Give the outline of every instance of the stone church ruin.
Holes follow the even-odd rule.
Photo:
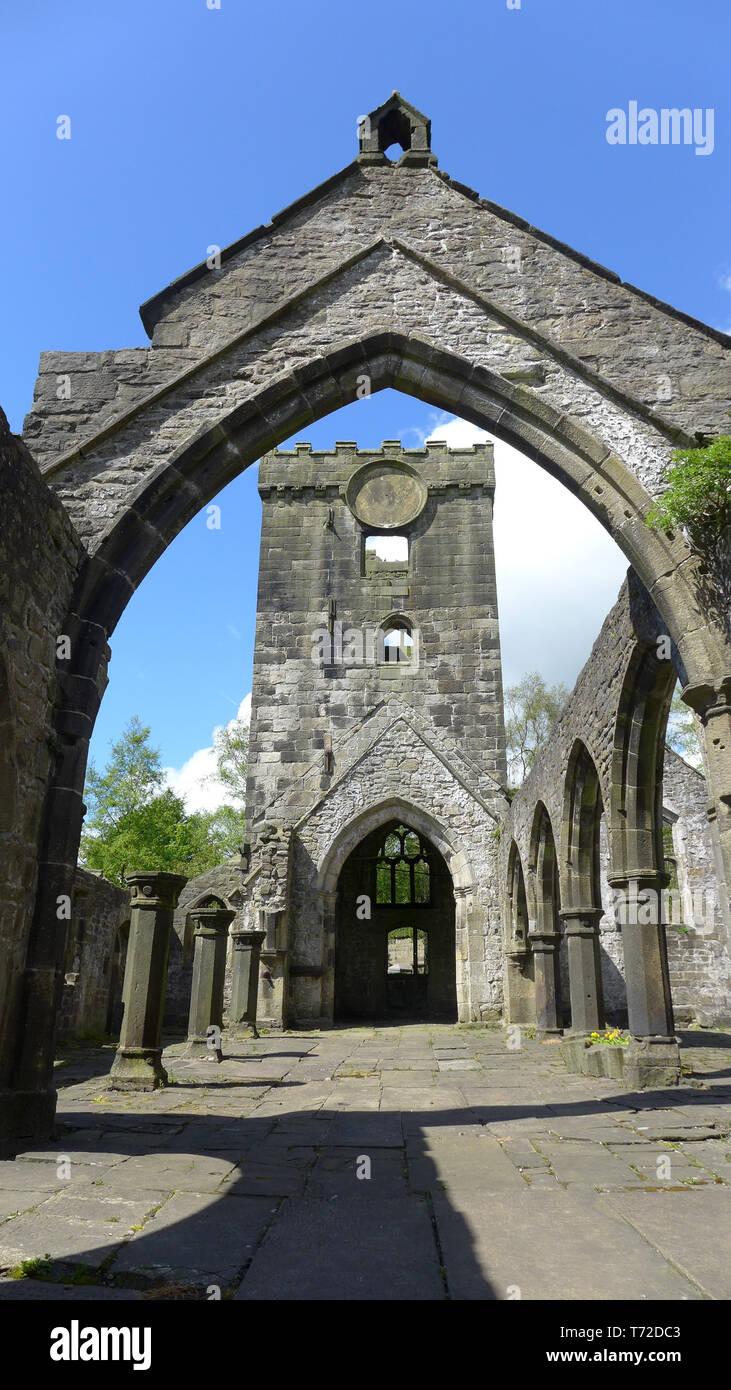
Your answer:
[[[94,352],[44,352],[22,439],[0,433],[2,584],[0,623],[0,825],[4,889],[0,906],[0,1134],[5,1154],[51,1135],[54,1122],[53,1054],[58,1031],[122,1030],[111,1083],[132,1088],[162,1080],[162,1023],[201,1039],[223,1002],[237,1022],[303,1029],[405,1016],[524,1026],[559,1036],[569,1066],[588,1066],[587,1036],[608,1021],[629,1028],[624,1080],[635,1087],[679,1080],[676,1020],[729,1024],[731,844],[731,662],[722,583],[681,534],[651,531],[643,524],[671,453],[729,430],[729,341],[451,179],[437,166],[429,120],[396,93],[361,122],[354,162],[263,225],[173,282],[140,308],[150,346]],[[105,688],[113,629],[135,590],[179,531],[248,465],[259,460],[263,512],[247,804],[248,849],[239,860],[187,884],[178,875],[135,874],[130,897],[77,868],[88,745]],[[340,407],[389,387],[468,420],[518,448],[581,499],[628,557],[628,576],[561,717],[518,794],[508,796],[492,525],[495,491],[491,444],[454,451],[435,440],[414,451],[393,440],[279,447]],[[676,681],[704,729],[704,776],[664,747],[668,710]],[[671,887],[683,921],[667,910]]]

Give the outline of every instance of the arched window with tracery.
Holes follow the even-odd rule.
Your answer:
[[[377,906],[427,906],[430,902],[430,871],[427,855],[419,835],[413,830],[403,825],[398,825],[387,832],[380,846],[375,865],[376,889],[375,895]]]

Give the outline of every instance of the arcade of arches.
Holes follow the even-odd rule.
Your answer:
[[[221,975],[217,910],[229,921],[239,963],[261,956],[258,1015],[274,1025],[324,1026],[336,1015],[418,1008],[467,1020],[530,1022],[549,1033],[569,1026],[578,1040],[608,1016],[628,1023],[630,1080],[678,1079],[672,998],[689,1015],[720,1019],[728,1009],[731,854],[731,664],[722,582],[679,534],[654,534],[642,524],[672,451],[728,429],[728,338],[647,295],[441,172],[427,119],[395,93],[361,124],[357,157],[349,166],[221,254],[220,266],[198,265],[141,307],[150,346],[100,352],[44,352],[23,440],[1,433],[3,610],[0,619],[0,832],[5,880],[0,910],[0,1119],[6,1152],[53,1132],[53,1047],[63,992],[86,968],[72,914],[88,745],[107,679],[108,641],[130,597],[179,530],[249,464],[261,458],[262,546],[247,811],[252,851],[210,887],[221,907],[173,876],[138,876],[132,884],[128,969],[150,973],[175,921],[174,943],[186,939],[178,899],[194,922],[195,951],[174,953],[177,987],[193,987],[201,1010]],[[632,568],[562,718],[519,794],[508,799],[492,531],[492,449],[339,444],[329,451],[277,446],[343,405],[390,387],[469,420],[519,448],[578,495],[618,543]],[[704,729],[705,778],[664,750],[667,711],[676,680]],[[118,1084],[135,1085],[159,1046],[141,1037],[126,990]],[[636,906],[661,899],[671,877],[678,885],[684,933]],[[121,972],[120,919],[93,958],[109,982]],[[394,634],[398,660],[378,660],[378,633]],[[145,918],[154,948],[145,966],[139,924]],[[394,557],[372,537],[406,537]],[[392,865],[385,847],[400,835],[405,853]],[[371,896],[370,920],[356,916],[362,896]],[[396,138],[404,151],[395,163],[384,152]],[[392,901],[378,896],[392,867]]]

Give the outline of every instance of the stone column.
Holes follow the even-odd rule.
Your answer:
[[[261,947],[265,937],[265,932],[242,929],[233,929],[230,933],[233,947],[232,958],[232,987],[229,1017],[231,1029],[236,1031],[244,1024],[248,1024],[253,1031],[254,1037],[258,1037],[257,1016],[259,985],[259,970]]]
[[[529,941],[532,946],[534,958],[536,1021],[538,1030],[545,1034],[560,1034],[562,1030],[562,1022],[559,1012],[560,989],[559,972],[559,958],[560,934],[556,932],[542,932],[529,935]]]
[[[186,1055],[220,1063],[223,1059],[220,1043],[220,1032],[223,1020],[223,1003],[226,963],[228,927],[236,914],[234,909],[213,905],[196,907],[190,913],[194,931],[194,957]],[[212,1039],[207,1032],[212,1027],[219,1029],[217,1038]]]
[[[624,1072],[625,1083],[639,1088],[655,1085],[677,1084],[680,1078],[680,1059],[678,1042],[674,1034],[674,1022],[667,956],[662,893],[668,882],[667,874],[654,872],[627,878],[611,877],[609,881],[615,895],[615,910],[622,934],[628,1011],[628,1026],[632,1039],[627,1050]]]
[[[131,890],[130,930],[125,973],[124,996],[125,1005],[119,1044],[112,1067],[109,1084],[111,1089],[148,1091],[167,1083],[167,1075],[162,1065],[162,1025],[173,914],[181,891],[187,880],[184,876],[163,872],[137,872],[126,876]]]
[[[571,1033],[589,1033],[602,1027],[604,1022],[604,1010],[600,958],[598,924],[602,914],[602,908],[576,908],[561,911],[560,916],[565,925],[568,953],[571,1012]]]

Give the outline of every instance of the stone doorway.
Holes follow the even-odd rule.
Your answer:
[[[399,819],[382,826],[365,837],[347,857],[338,880],[335,941],[335,1019],[383,1020],[436,1019],[447,1022],[457,1019],[455,928],[455,901],[451,875],[441,854],[427,837]]]

